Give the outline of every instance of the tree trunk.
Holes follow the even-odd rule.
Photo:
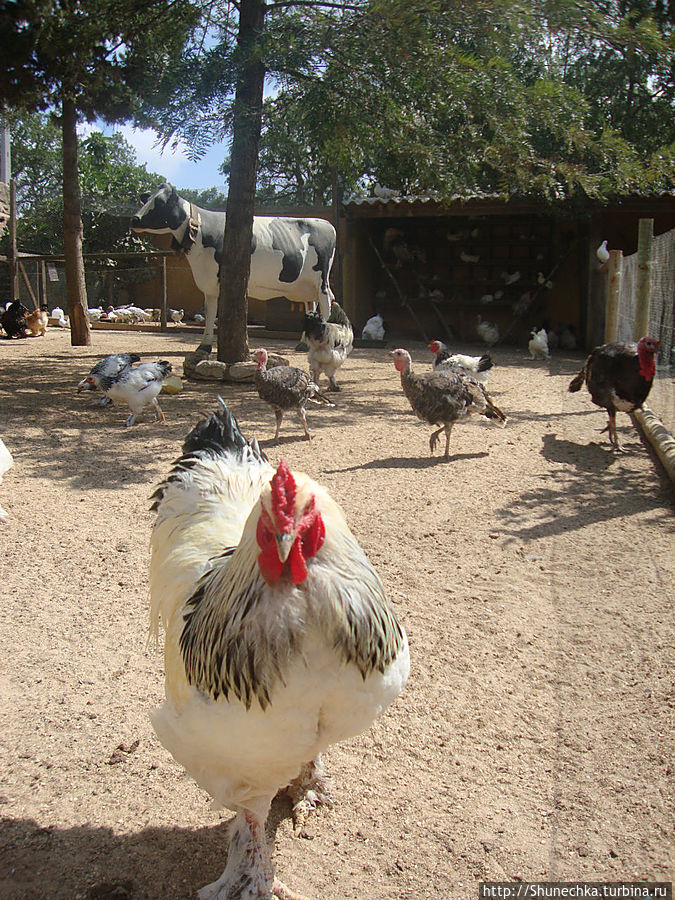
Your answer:
[[[241,0],[238,37],[237,41],[241,67],[236,89],[233,122],[233,137],[223,254],[220,275],[220,291],[218,305],[218,359],[226,364],[248,359],[249,354],[247,336],[247,288],[250,271],[252,234],[258,157],[262,120],[262,109],[265,69],[260,57],[259,39],[262,33],[265,11],[265,0]]]
[[[68,314],[70,318],[71,338],[71,346],[87,346],[91,344],[91,335],[87,312],[88,308],[82,247],[83,230],[78,175],[77,134],[77,114],[74,102],[71,98],[65,96],[62,105],[63,165],[63,225],[66,289]]]

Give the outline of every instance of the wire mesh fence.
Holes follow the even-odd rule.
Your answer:
[[[165,280],[169,310],[186,323],[193,321],[197,315],[203,312],[203,297],[194,284],[189,266],[174,254],[156,251],[146,254],[85,254],[85,282],[91,321],[97,321],[102,314],[111,309],[116,312],[108,317],[109,321],[125,322],[125,317],[119,314],[120,309],[131,306],[144,311],[149,317],[141,316],[136,321],[158,321],[162,305],[163,287],[163,267],[166,274]],[[16,281],[18,298],[29,310],[46,303],[51,314],[54,310],[67,312],[67,296],[64,261],[60,258],[31,256],[23,253],[19,258],[19,276]],[[4,306],[10,298],[9,266],[0,264],[0,303]]]
[[[650,297],[648,334],[660,340],[656,378],[647,403],[659,417],[671,434],[675,434],[675,316],[675,229],[653,238],[650,274]],[[622,341],[634,341],[638,272],[638,253],[624,258],[618,312],[618,339]]]

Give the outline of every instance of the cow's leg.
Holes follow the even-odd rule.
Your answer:
[[[206,353],[210,353],[211,351],[214,337],[215,321],[217,313],[218,299],[218,294],[213,295],[205,295],[205,320],[204,331],[198,351]]]
[[[325,290],[320,290],[319,295],[319,309],[322,317],[325,321],[329,318],[331,311],[332,303],[335,299],[334,295],[329,285],[327,283]]]

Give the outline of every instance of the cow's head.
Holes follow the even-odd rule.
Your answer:
[[[165,183],[153,194],[149,198],[131,219],[131,229],[136,232],[166,233],[177,230],[185,221],[187,217],[175,188]]]

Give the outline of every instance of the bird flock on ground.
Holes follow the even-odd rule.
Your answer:
[[[291,470],[284,459],[274,468],[256,440],[247,439],[224,401],[187,434],[180,457],[151,497],[155,519],[151,534],[150,593],[152,634],[164,630],[165,700],[150,718],[161,743],[218,805],[234,811],[223,874],[198,892],[201,900],[304,900],[277,879],[266,827],[271,803],[279,793],[289,796],[296,833],[302,834],[310,812],[332,802],[321,753],[334,743],[361,733],[395,700],[407,681],[410,664],[407,637],[380,579],[327,490],[303,473]],[[495,367],[490,352],[475,357],[453,352],[435,339],[428,345],[433,359],[428,370],[414,373],[410,353],[402,347],[389,352],[404,394],[417,417],[434,428],[428,443],[432,454],[444,432],[446,460],[453,426],[475,414],[503,427],[508,420],[486,388]],[[329,397],[341,391],[336,376],[353,347],[352,325],[336,303],[328,321],[311,312],[303,323],[310,372],[285,364],[269,368],[267,349],[254,350],[256,391],[275,413],[277,441],[284,412],[296,410],[309,440],[305,405],[336,406]],[[586,383],[594,403],[607,409],[610,441],[617,450],[616,410],[630,411],[644,403],[654,376],[654,356],[660,342],[646,336],[636,345],[614,343],[595,348],[568,387],[573,393]],[[139,355],[126,353],[106,356],[77,384],[77,391],[101,391],[97,404],[126,403],[131,410],[127,426],[149,405],[164,422],[157,398],[172,369],[167,361],[141,362]],[[533,358],[549,358],[545,329],[533,329],[529,350]],[[0,480],[12,463],[11,454],[0,440]],[[322,375],[328,380],[326,392],[319,387]]]

